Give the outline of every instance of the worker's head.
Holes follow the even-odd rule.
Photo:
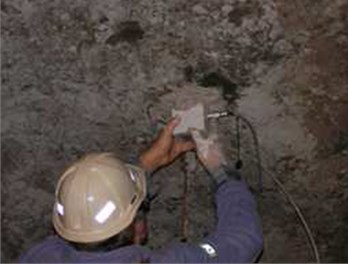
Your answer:
[[[75,163],[66,170],[61,177],[56,188],[55,201],[53,212],[53,224],[58,234],[69,241],[77,243],[94,243],[104,241],[118,234],[129,226],[133,221],[138,209],[145,197],[146,193],[145,175],[143,170],[135,166],[124,163],[109,153],[102,153],[100,154],[90,154]]]

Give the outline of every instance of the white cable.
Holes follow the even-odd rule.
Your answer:
[[[287,198],[290,203],[294,208],[305,229],[306,232],[311,244],[314,254],[315,258],[317,263],[320,263],[320,258],[317,246],[314,239],[310,228],[301,211],[299,207],[296,203],[292,197],[287,191],[284,186],[279,180],[279,179],[275,177],[276,176],[271,173],[269,174],[273,181],[277,184],[280,189],[284,194]]]
[[[304,228],[311,245],[314,255],[316,263],[320,263],[320,257],[317,246],[316,244],[310,228],[301,210],[292,197],[285,188],[284,186],[275,175],[274,173],[266,169],[262,166],[261,167],[264,172],[263,175],[267,174],[276,184],[279,188],[281,192],[285,195],[287,199],[294,209],[302,224]],[[252,161],[254,162],[258,162],[253,158]]]

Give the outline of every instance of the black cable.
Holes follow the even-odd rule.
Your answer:
[[[243,167],[243,163],[240,156],[240,141],[241,143],[240,136],[240,117],[238,116],[236,116],[236,137],[237,153],[237,160],[235,166],[236,169],[239,170]]]
[[[234,115],[243,121],[247,126],[251,132],[253,139],[254,148],[256,153],[257,168],[258,174],[258,186],[259,192],[262,192],[263,190],[263,181],[262,177],[263,177],[262,173],[261,158],[260,159],[259,144],[257,134],[255,130],[249,120],[242,116],[238,114],[237,115],[233,113],[229,112],[229,115]]]
[[[208,114],[207,118],[210,119],[218,119],[224,117],[232,116],[236,117],[236,129],[237,157],[237,161],[235,165],[236,169],[238,169],[242,168],[243,164],[242,160],[240,157],[241,152],[240,151],[240,120],[242,120],[250,130],[252,134],[253,142],[256,155],[257,165],[257,170],[258,186],[259,192],[263,192],[263,186],[261,161],[259,149],[259,144],[257,134],[255,130],[249,120],[242,116],[231,111],[226,111],[222,112],[217,112],[209,114]]]

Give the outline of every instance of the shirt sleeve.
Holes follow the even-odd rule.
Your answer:
[[[156,262],[194,262],[207,263],[211,262],[216,263],[227,263],[236,262],[240,263],[247,262],[254,262],[262,251],[263,243],[262,229],[257,211],[255,199],[244,182],[237,177],[231,177],[220,182],[215,198],[217,207],[217,224],[213,232],[204,239],[199,244],[186,244],[182,243],[174,245],[154,253],[151,261]]]
[[[62,240],[55,236],[51,236],[46,239],[33,247],[22,255],[17,262],[20,263],[55,263],[70,262],[74,262],[74,260],[72,252],[66,244]]]

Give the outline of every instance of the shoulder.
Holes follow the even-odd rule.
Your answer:
[[[19,262],[24,263],[29,263],[48,262],[52,262],[56,261],[60,262],[63,260],[59,257],[61,257],[65,251],[69,250],[70,246],[65,242],[63,240],[56,236],[50,236],[30,249],[26,252],[20,257]]]
[[[187,262],[194,262],[198,263],[201,262],[205,262],[204,250],[197,245],[188,243],[173,243],[159,250],[152,250],[151,255],[150,261],[155,263],[160,262],[180,263]]]

